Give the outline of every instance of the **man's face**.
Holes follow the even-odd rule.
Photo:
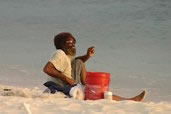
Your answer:
[[[69,38],[66,39],[64,47],[64,50],[66,54],[71,56],[75,56],[76,52],[75,43],[74,39],[69,37]]]

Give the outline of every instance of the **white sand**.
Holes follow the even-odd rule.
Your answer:
[[[41,89],[35,88],[31,89],[5,86],[0,85],[0,105],[1,103],[0,110],[0,114],[170,114],[171,112],[171,103],[165,102],[161,102],[157,103],[153,102],[144,102],[124,101],[119,102],[107,100],[94,100],[96,101],[89,100],[83,101],[85,100],[80,100],[69,98],[63,98],[66,96],[61,93],[53,94],[48,94],[42,93]],[[4,92],[3,89],[9,89],[10,87],[11,91],[9,92]]]

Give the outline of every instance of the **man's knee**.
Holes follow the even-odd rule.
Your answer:
[[[84,67],[84,64],[82,60],[80,59],[75,59],[72,63],[72,73],[76,74],[73,72],[81,72],[83,67]]]
[[[80,59],[75,59],[75,64],[78,65],[82,65],[80,66],[84,65],[84,62]]]

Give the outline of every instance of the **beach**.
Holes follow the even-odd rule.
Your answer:
[[[111,114],[115,113],[122,114],[171,114],[171,92],[170,88],[171,76],[171,23],[171,1],[169,0],[78,0],[4,0],[0,0],[0,86],[0,114],[37,114],[41,113],[45,114],[68,113],[74,114],[81,113],[94,114],[98,113],[103,114]],[[87,71],[92,72],[106,72],[110,73],[110,86],[109,90],[115,94],[125,97],[131,97],[136,95],[145,90],[146,94],[145,98],[142,102],[124,101],[118,102],[114,101],[100,100],[93,101],[89,100],[84,101],[71,98],[66,98],[61,92],[54,95],[48,94],[44,94],[45,87],[43,85],[47,80],[47,76],[43,71],[43,67],[48,61],[55,49],[53,42],[54,36],[61,32],[71,32],[77,41],[77,56],[86,54],[87,48],[94,45],[96,50],[95,56],[90,59],[86,62]],[[8,88],[13,91],[4,91],[4,89]]]
[[[41,114],[39,113],[48,114],[57,114],[55,113],[62,114],[60,113],[67,114],[114,114],[112,113],[119,114],[170,114],[171,110],[171,104],[168,102],[161,102],[157,103],[151,102],[145,102],[125,101],[119,101],[119,102],[111,100],[104,99],[98,100],[81,100],[70,98],[66,98],[66,96],[60,92],[55,94],[43,93],[40,89],[36,88],[29,89],[27,88],[22,88],[6,86],[0,86],[0,94],[1,92],[0,101],[1,101],[0,114]],[[11,88],[10,92],[2,92],[4,88],[7,89]]]

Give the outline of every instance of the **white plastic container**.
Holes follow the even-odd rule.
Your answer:
[[[108,91],[104,92],[104,99],[112,100],[113,96],[112,97],[112,92]]]

